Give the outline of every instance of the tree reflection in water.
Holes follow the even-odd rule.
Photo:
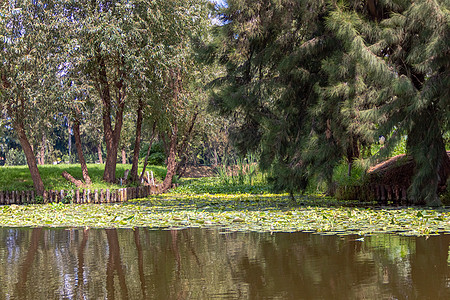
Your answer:
[[[450,298],[449,249],[450,236],[446,235],[417,238],[388,235],[367,236],[363,241],[357,241],[355,237],[324,236],[307,233],[227,233],[216,230],[195,229],[175,230],[151,230],[143,228],[132,230],[104,229],[14,229],[2,228],[0,232],[0,239],[5,242],[0,245],[0,299],[90,299],[95,298],[118,299],[209,299],[213,297],[231,299],[263,299],[268,298],[301,299],[321,298],[328,299],[393,298],[434,299]]]

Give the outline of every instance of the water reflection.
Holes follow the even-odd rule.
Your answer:
[[[233,299],[376,299],[380,298],[413,299],[450,299],[449,235],[415,238],[401,237],[390,235],[368,236],[362,242],[351,236],[343,237],[314,235],[307,233],[285,233],[269,234],[247,233],[226,233],[215,230],[193,229],[165,231],[144,229],[129,230],[59,229],[2,229],[0,231],[0,299],[210,299],[214,298]]]

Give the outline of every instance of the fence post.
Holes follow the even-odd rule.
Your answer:
[[[109,203],[110,201],[110,190],[108,189],[106,189],[106,203]]]
[[[102,189],[100,189],[100,203],[104,203],[105,199],[104,198],[104,190]]]
[[[0,205],[6,204],[4,202],[4,193],[2,190],[0,193]]]

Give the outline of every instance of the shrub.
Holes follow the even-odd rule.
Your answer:
[[[373,197],[370,192],[369,187],[367,183],[366,173],[365,169],[359,161],[354,161],[352,168],[351,176],[348,176],[348,164],[344,162],[337,166],[334,170],[333,177],[333,181],[336,186],[336,191],[334,196],[339,200],[352,200],[371,201]]]

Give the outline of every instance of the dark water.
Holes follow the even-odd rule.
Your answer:
[[[449,235],[415,238],[388,235],[370,236],[359,242],[355,237],[320,236],[307,233],[285,233],[269,234],[247,233],[222,233],[216,230],[189,229],[174,231],[140,229],[134,230],[110,230],[18,229],[0,228],[0,299],[450,299],[450,284]]]

